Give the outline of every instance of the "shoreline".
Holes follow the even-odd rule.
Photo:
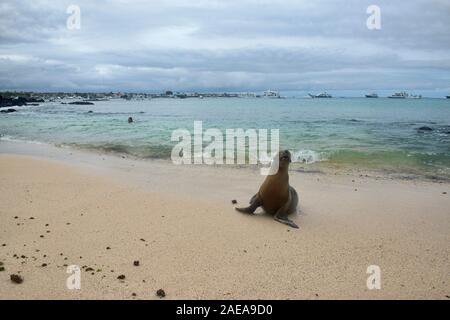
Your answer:
[[[231,200],[236,199],[239,205],[245,204],[263,179],[258,170],[199,166],[174,166],[163,161],[146,161],[42,145],[27,145],[21,149],[15,144],[0,142],[0,166],[2,170],[0,189],[0,259],[6,270],[0,273],[0,299],[159,299],[154,292],[163,288],[170,299],[448,299],[450,292],[449,276],[450,204],[450,183],[383,179],[368,177],[291,172],[291,183],[298,191],[300,198],[300,214],[292,217],[301,228],[295,231],[263,215],[248,216],[235,212]],[[65,285],[68,275],[64,264],[77,264],[82,268],[81,290],[68,290]],[[366,269],[369,265],[379,265],[382,272],[382,290],[368,290]],[[8,275],[19,272],[25,281],[19,285],[11,283]],[[123,281],[116,278],[121,274],[127,276]],[[140,266],[132,265],[138,259]]]
[[[118,160],[123,159],[137,163],[142,163],[163,165],[174,166],[170,159],[156,158],[144,158],[132,154],[113,151],[102,150],[101,148],[85,148],[71,145],[61,144],[54,144],[37,141],[29,141],[14,139],[6,139],[4,140],[0,138],[0,154],[4,153],[19,154],[48,158],[50,154],[51,159],[67,161],[75,164],[77,159],[89,160],[91,162],[95,162],[98,157]],[[427,183],[450,184],[450,178],[425,173],[420,175],[416,173],[383,169],[378,169],[332,163],[325,164],[321,161],[308,164],[297,162],[292,162],[290,170],[290,174],[298,174],[335,176],[361,178],[369,178],[377,180],[410,181],[414,181]],[[260,171],[261,165],[225,165],[190,164],[182,167],[209,170],[245,170],[251,172]],[[79,155],[74,159],[70,159],[74,155]]]

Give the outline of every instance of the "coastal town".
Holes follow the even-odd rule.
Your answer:
[[[37,92],[15,91],[8,91],[0,92],[0,108],[14,107],[28,105],[38,105],[45,102],[56,102],[84,105],[95,104],[92,102],[101,101],[106,101],[114,99],[135,100],[145,100],[161,98],[179,99],[196,98],[200,99],[207,98],[274,98],[276,99],[287,98],[280,95],[279,91],[267,90],[261,93],[249,92],[223,92],[219,93],[211,92],[179,92],[169,90],[159,93],[136,93],[110,92],[106,93],[92,92]],[[388,98],[405,99],[421,99],[422,95],[410,95],[405,92],[399,92],[386,97]],[[304,98],[310,98],[314,99],[321,98],[330,98],[334,97],[326,92],[316,94],[309,94]],[[378,94],[374,93],[364,95],[367,98],[379,98]],[[6,113],[16,111],[13,109],[2,109],[0,112]],[[444,98],[450,99],[450,95]],[[71,100],[76,100],[72,102],[66,102]]]

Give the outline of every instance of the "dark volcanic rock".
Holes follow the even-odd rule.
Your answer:
[[[70,102],[67,104],[76,105],[94,105],[94,103],[86,101],[73,101],[75,102]]]
[[[156,295],[161,298],[164,298],[166,295],[165,291],[163,289],[159,289],[158,291],[157,289]]]
[[[2,113],[10,113],[17,112],[17,110],[10,108],[6,109],[0,111]]]
[[[10,275],[10,280],[15,283],[20,284],[23,282],[23,278],[20,276],[15,274],[11,274],[13,275]]]
[[[29,98],[24,97],[8,98],[4,98],[0,95],[0,107],[20,106],[24,106],[28,103],[33,103],[30,105],[36,105],[36,103],[44,102],[44,100],[43,99]]]

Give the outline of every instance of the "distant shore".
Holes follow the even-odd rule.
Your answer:
[[[380,179],[374,177],[291,172],[291,183],[300,194],[300,215],[292,217],[301,228],[295,231],[264,216],[245,216],[234,210],[230,200],[237,199],[238,205],[245,204],[263,180],[257,169],[241,170],[236,168],[197,166],[175,166],[165,161],[144,161],[131,158],[37,144],[21,145],[17,143],[0,141],[0,166],[2,170],[0,186],[0,259],[6,271],[0,272],[0,299],[32,298],[51,299],[157,299],[156,290],[163,289],[167,299],[383,299],[448,299],[450,294],[449,273],[450,183]],[[68,290],[66,286],[66,265],[79,265],[82,269],[81,290]],[[381,268],[381,290],[370,290],[366,287],[367,269],[372,264]],[[11,283],[10,274],[18,274],[25,280],[20,284]]]

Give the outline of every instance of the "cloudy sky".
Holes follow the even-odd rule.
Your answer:
[[[450,94],[450,0],[322,0],[293,0],[289,1],[249,0],[175,0],[171,1],[79,0],[0,0],[0,90],[69,91],[111,91],[157,92],[168,89],[202,91],[261,91],[269,88],[294,92],[321,91],[357,93],[376,90],[380,92],[404,89],[412,92],[435,96]],[[375,4],[381,8],[381,30],[369,30],[366,25],[368,6]],[[81,11],[80,29],[67,29],[67,19],[71,16],[66,11],[71,4],[78,5]]]

